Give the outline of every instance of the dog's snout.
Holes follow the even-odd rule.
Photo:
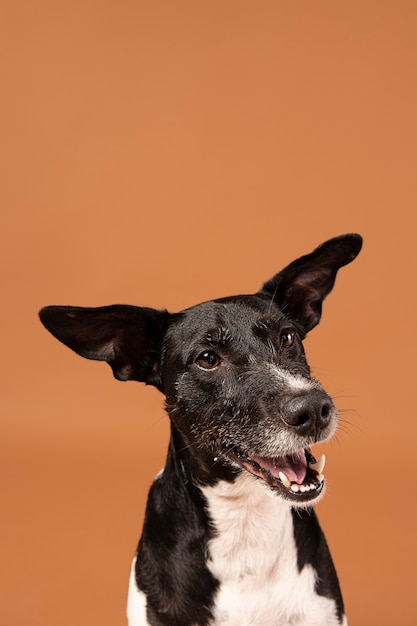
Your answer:
[[[320,391],[294,396],[285,401],[282,406],[282,419],[286,425],[297,430],[300,435],[318,434],[328,426],[332,418],[333,410],[333,405],[327,395]]]

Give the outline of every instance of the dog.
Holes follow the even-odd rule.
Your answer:
[[[166,464],[150,488],[142,534],[131,570],[127,610],[129,626],[333,626],[347,624],[338,578],[324,537],[312,506],[324,494],[324,455],[317,462],[309,447],[329,439],[337,428],[337,411],[331,398],[310,372],[301,340],[320,322],[323,300],[333,288],[338,269],[355,259],[363,244],[359,234],[347,234],[326,241],[310,253],[295,260],[265,283],[255,295],[239,295],[208,301],[174,314],[165,310],[123,305],[89,308],[62,306],[43,307],[39,319],[54,336],[84,358],[107,361],[117,379],[139,381],[157,387],[165,396],[165,406],[172,425]]]

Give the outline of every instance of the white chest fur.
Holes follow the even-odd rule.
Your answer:
[[[211,559],[208,564],[213,574],[221,583],[216,599],[212,626],[340,626],[336,614],[335,602],[315,593],[315,572],[311,566],[307,566],[299,573],[297,566],[297,555],[290,507],[251,476],[243,474],[232,484],[223,482],[213,487],[202,488],[208,502],[209,511],[217,532],[215,537],[208,546]]]

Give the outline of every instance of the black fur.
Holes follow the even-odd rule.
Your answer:
[[[188,465],[188,454],[178,432],[173,431],[169,449],[165,472],[153,482],[149,495],[149,502],[155,504],[148,507],[146,515],[136,563],[136,577],[139,587],[146,593],[148,601],[148,618],[151,624],[167,626],[186,626],[198,623],[205,626],[211,616],[210,607],[218,584],[208,569],[206,563],[206,554],[207,544],[213,533],[205,508],[205,502],[200,490],[196,485]]]
[[[336,604],[338,617],[341,623],[344,612],[344,605],[340,589],[337,575],[325,537],[320,527],[316,514],[312,508],[292,510],[294,529],[294,535],[297,547],[298,561],[298,570],[301,572],[305,565],[312,565],[317,573],[317,579],[316,590],[319,595],[335,600]]]
[[[347,234],[325,242],[310,254],[297,259],[265,283],[256,294],[228,297],[200,304],[176,314],[145,308],[121,305],[95,308],[67,307],[46,307],[39,312],[43,324],[55,337],[86,358],[107,361],[118,380],[134,380],[152,384],[165,394],[167,411],[171,420],[171,436],[166,466],[151,488],[136,566],[136,584],[147,596],[147,621],[154,626],[209,626],[220,582],[210,572],[209,542],[216,534],[201,488],[226,481],[232,484],[241,473],[249,471],[255,480],[264,482],[293,507],[293,523],[299,572],[309,563],[317,572],[316,593],[335,600],[340,623],[344,614],[343,603],[336,574],[324,536],[309,503],[322,490],[322,483],[311,467],[309,446],[332,435],[336,417],[333,402],[318,382],[311,379],[301,339],[320,321],[323,301],[333,287],[338,269],[352,261],[360,251],[362,241],[359,235]],[[293,493],[268,468],[271,459],[279,464],[289,463],[297,477],[295,487],[303,482],[314,489]],[[297,478],[305,466],[305,478]],[[303,384],[288,384],[293,381],[307,381]]]

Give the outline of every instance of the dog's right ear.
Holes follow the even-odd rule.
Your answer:
[[[113,305],[102,307],[92,308],[61,306],[51,306],[41,309],[39,315],[42,323],[57,339],[85,358],[106,361],[111,366],[115,378],[122,381],[134,380],[151,384],[162,390],[162,384],[159,367],[161,343],[171,315],[167,311],[124,305]]]
[[[329,240],[323,243],[310,253],[295,260],[264,284],[262,288],[258,293],[269,298],[276,303],[287,316],[301,324],[306,333],[320,322],[323,301],[333,288],[338,270],[353,261],[360,252],[362,245],[362,237],[354,233],[348,233]]]

